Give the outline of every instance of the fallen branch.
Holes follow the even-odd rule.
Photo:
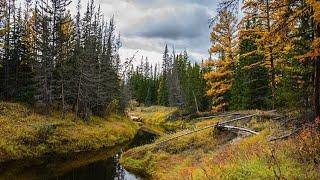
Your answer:
[[[298,128],[296,129],[290,133],[279,137],[275,137],[268,140],[272,142],[273,141],[274,141],[287,139],[291,136],[297,133],[302,129],[300,128]]]

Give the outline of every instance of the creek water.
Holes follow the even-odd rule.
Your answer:
[[[95,152],[87,152],[74,154],[74,155],[50,157],[39,159],[35,159],[15,161],[10,162],[6,163],[0,165],[0,179],[8,180],[25,179],[66,180],[98,180],[102,179],[107,180],[132,180],[143,179],[129,172],[122,167],[119,162],[119,157],[123,147],[115,147],[117,148],[108,149]]]
[[[43,158],[14,161],[6,163],[0,164],[0,179],[9,180],[23,179],[30,180],[28,179],[55,180],[101,180],[140,180],[142,178],[124,169],[119,162],[120,155],[123,151],[133,147],[151,142],[156,137],[149,134],[145,134],[140,132],[136,136],[133,141],[124,145],[108,149],[92,152],[84,152],[60,156],[53,155]]]

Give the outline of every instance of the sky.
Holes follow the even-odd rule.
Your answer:
[[[121,35],[122,47],[120,51],[121,60],[131,57],[137,51],[136,58],[139,62],[142,56],[148,57],[149,61],[153,63],[161,62],[165,44],[168,44],[169,49],[175,48],[176,52],[187,50],[192,61],[200,61],[208,57],[208,50],[210,46],[209,33],[210,35],[209,20],[214,14],[215,6],[215,0],[96,0],[96,4],[100,4],[102,12],[106,17],[110,17],[114,15],[117,28]],[[87,2],[82,0],[82,10],[84,10]],[[78,1],[74,0],[72,7],[74,7]]]

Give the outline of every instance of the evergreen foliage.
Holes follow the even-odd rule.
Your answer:
[[[191,64],[186,50],[176,56],[174,49],[170,56],[167,45],[164,51],[162,69],[161,71],[158,64],[154,66],[149,63],[147,59],[142,58],[140,65],[135,70],[131,69],[132,71],[129,80],[130,88],[132,92],[132,98],[146,105],[158,105],[179,107],[187,112],[191,113],[199,111],[204,111],[208,109],[209,103],[209,98],[205,95],[206,89],[206,83],[204,79],[204,74],[209,69],[201,67],[198,63]]]
[[[118,52],[121,46],[120,39],[117,34],[113,16],[108,22],[104,20],[99,7],[95,7],[94,1],[90,1],[87,5],[85,15],[81,17],[80,0],[78,3],[76,16],[74,21],[67,7],[72,2],[69,0],[52,0],[48,1],[40,0],[26,0],[24,9],[16,7],[14,0],[5,0],[1,5],[1,26],[1,56],[0,67],[1,73],[0,80],[1,86],[0,93],[0,98],[9,101],[20,101],[35,105],[44,109],[47,114],[52,107],[59,107],[62,112],[73,110],[77,116],[89,120],[91,114],[100,115],[102,116],[118,107],[120,96],[120,79],[119,75],[120,63]]]
[[[207,94],[213,97],[213,111],[226,110],[228,107],[232,109],[262,109],[295,108],[309,112],[312,106],[315,116],[320,116],[320,64],[319,45],[320,29],[319,2],[312,0],[301,1],[301,0],[286,1],[266,0],[262,1],[258,0],[221,0],[218,6],[217,16],[213,20],[212,42],[211,53],[216,53],[217,60],[209,59],[206,64],[210,71],[206,76],[209,90]],[[239,4],[241,7],[242,15],[238,17],[239,24],[236,28],[236,36],[238,40],[234,48],[227,48],[223,51],[229,50],[234,56],[234,67],[222,69],[220,64],[226,64],[231,61],[226,60],[222,60],[225,54],[220,50],[228,46],[225,45],[221,46],[216,39],[228,40],[232,39],[232,33],[227,32],[228,23],[223,23],[222,19],[228,15],[233,18],[238,12]],[[226,74],[232,74],[232,83],[227,83],[230,86],[226,86],[226,80],[221,77]]]

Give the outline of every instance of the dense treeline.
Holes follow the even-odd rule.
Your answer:
[[[8,101],[20,101],[35,104],[47,111],[52,107],[59,107],[63,113],[72,109],[76,115],[88,120],[91,114],[100,115],[106,114],[109,109],[115,107],[118,103],[120,97],[119,66],[120,61],[118,51],[121,45],[120,38],[115,31],[114,19],[105,20],[100,10],[100,7],[96,8],[93,0],[88,3],[84,15],[81,14],[80,0],[78,3],[76,16],[72,17],[67,7],[72,2],[69,0],[26,0],[23,7],[17,5],[15,0],[5,0],[1,2],[0,29],[0,40],[1,44],[0,53],[0,99]]]
[[[153,65],[149,63],[147,57],[146,59],[142,58],[141,64],[135,68],[137,69],[131,68],[129,82],[132,93],[132,97],[140,103],[147,105],[177,106],[183,109],[187,112],[195,112],[208,110],[209,100],[205,94],[206,88],[206,83],[204,79],[204,75],[207,71],[207,68],[202,68],[199,64],[191,62],[186,51],[176,55],[174,50],[170,54],[168,48],[166,45],[163,56],[162,66],[158,65],[153,66]]]
[[[213,110],[217,111],[235,109],[250,109],[259,108],[263,109],[284,108],[297,108],[307,110],[313,108],[318,117],[320,114],[319,102],[320,48],[320,20],[319,16],[320,8],[320,4],[315,0],[297,0],[289,1],[267,0],[260,1],[260,0],[241,1],[235,0],[222,0],[219,5],[217,16],[213,20],[213,30],[211,34],[212,45],[210,52],[214,54],[217,59],[207,61],[206,64],[212,70],[205,75],[209,89],[206,93],[213,98]],[[237,17],[239,3],[241,3],[242,11],[242,15]]]
[[[105,20],[99,8],[95,7],[93,0],[88,2],[83,16],[79,0],[76,13],[73,17],[67,8],[71,0],[25,0],[23,8],[17,5],[15,0],[6,0],[0,2],[0,99],[7,101],[19,101],[37,105],[47,111],[52,107],[58,107],[64,112],[71,110],[78,116],[89,120],[90,114],[103,115],[118,108],[123,109],[130,98],[146,105],[178,106],[189,112],[206,111],[212,106],[213,111],[249,109],[299,108],[308,111],[313,108],[316,115],[320,115],[319,95],[320,91],[320,32],[319,3],[315,0],[297,0],[287,1],[265,0],[221,0],[219,6],[217,15],[212,22],[210,58],[203,64],[191,63],[186,51],[178,54],[165,47],[161,65],[152,65],[147,58],[142,58],[140,66],[134,67],[127,63],[129,71],[125,73],[125,77],[120,78],[120,65],[119,48],[121,47],[120,38],[116,30],[113,18]],[[240,2],[242,15],[237,15]]]

